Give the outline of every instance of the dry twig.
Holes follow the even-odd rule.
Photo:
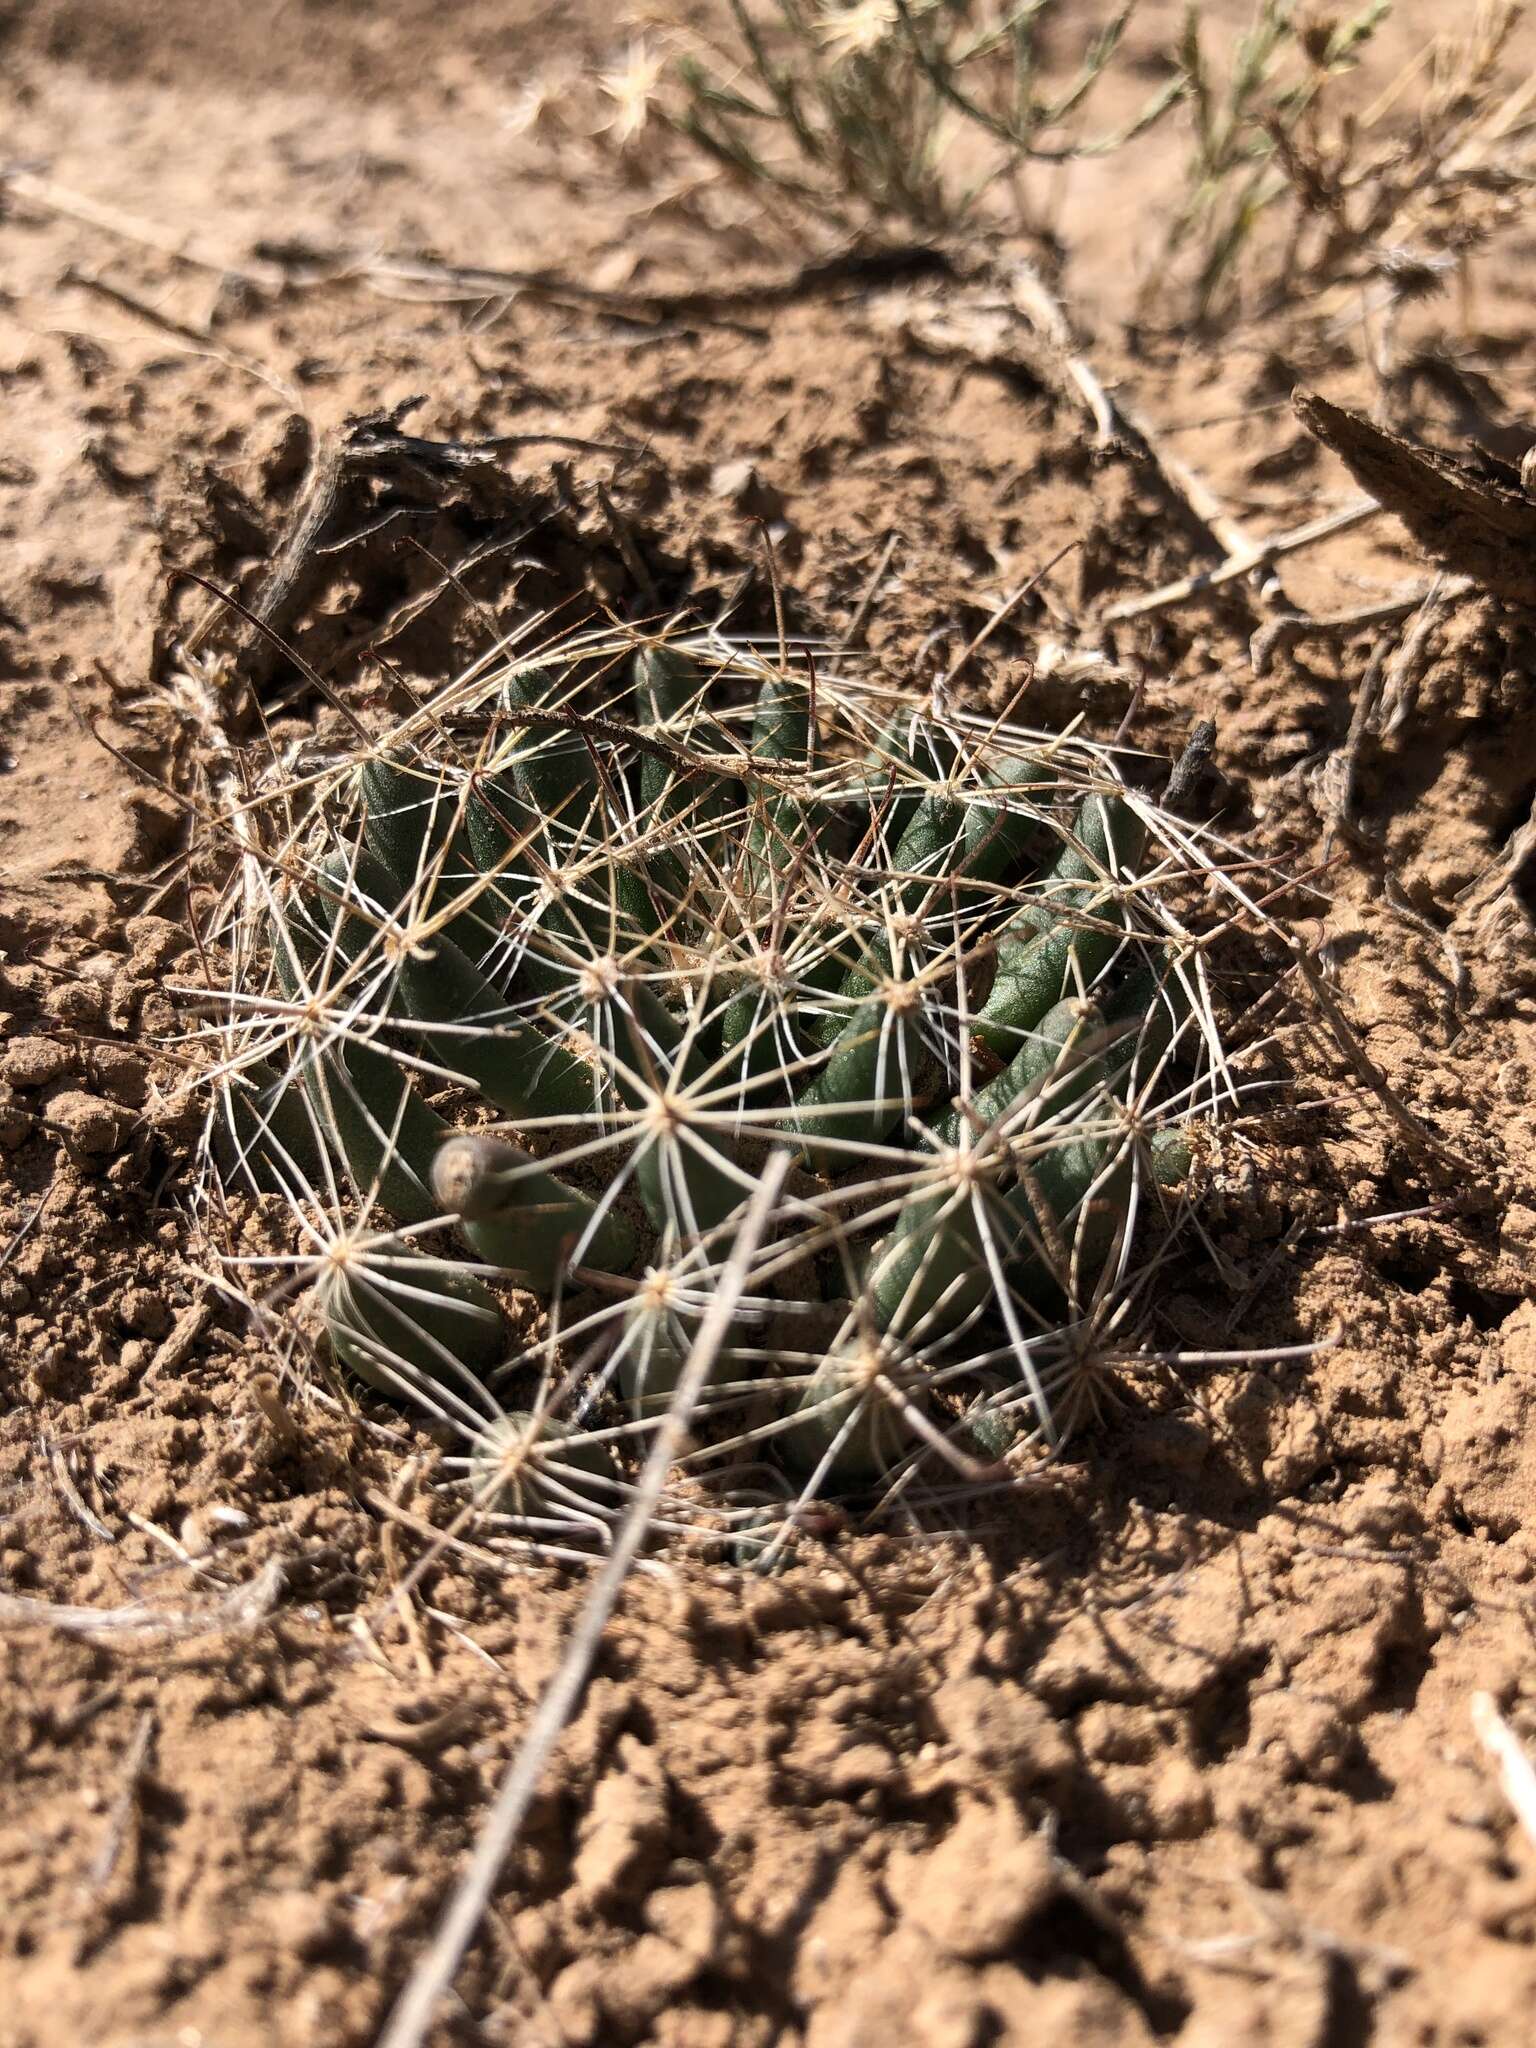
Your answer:
[[[129,1831],[146,1772],[147,1759],[156,1724],[155,1709],[146,1707],[141,1714],[124,1764],[122,1784],[101,1846],[91,1865],[87,1881],[90,1890],[97,1893],[107,1884],[116,1867]]]
[[[1267,623],[1252,635],[1249,648],[1250,663],[1256,676],[1268,674],[1277,654],[1308,640],[1346,641],[1367,628],[1396,624],[1436,596],[1437,583],[1431,583],[1403,596],[1332,615],[1286,614]],[[1455,595],[1460,596],[1470,587],[1465,579],[1455,579]],[[1448,598],[1452,593],[1448,585],[1441,594]]]
[[[26,168],[0,170],[0,184],[15,197],[42,210],[77,220],[127,242],[156,251],[184,265],[208,270],[230,279],[266,290],[281,290],[287,282],[287,273],[277,265],[246,259],[235,261],[191,235],[177,237],[172,231],[86,196]]]
[[[472,1858],[439,1925],[436,1936],[395,2003],[375,2048],[420,2048],[478,1926],[528,1808],[549,1753],[578,1704],[603,1632],[660,1500],[668,1470],[681,1450],[693,1409],[721,1347],[790,1164],[789,1154],[780,1152],[769,1159],[681,1373],[673,1401],[656,1432],[622,1528],[578,1620],[564,1659],[544,1694],[484,1824]]]
[[[1127,599],[1111,606],[1101,616],[1101,625],[1121,623],[1169,609],[1234,582],[1273,561],[1359,525],[1383,510],[1375,498],[1363,498],[1252,546],[1244,555],[1232,556],[1212,570],[1189,575],[1136,598]]]
[[[888,536],[874,570],[867,582],[854,613],[841,639],[840,651],[852,651],[860,645],[868,619],[899,542],[899,535],[893,530]]]
[[[252,1632],[273,1612],[284,1590],[285,1576],[281,1562],[273,1558],[250,1581],[205,1607],[179,1611],[155,1608],[138,1601],[116,1608],[95,1608],[66,1605],[0,1593],[0,1626],[41,1626],[92,1639],[108,1641],[127,1638],[154,1640],[185,1639],[230,1630]]]
[[[50,1473],[59,1492],[79,1521],[93,1534],[106,1543],[114,1543],[117,1539],[115,1534],[90,1507],[78,1490],[62,1447],[45,1437],[40,1437],[38,1441],[46,1459]]]
[[[1496,1766],[1502,1790],[1532,1846],[1536,1849],[1536,1770],[1519,1739],[1500,1712],[1492,1696],[1486,1690],[1473,1694],[1470,1706],[1473,1729],[1485,1751]]]

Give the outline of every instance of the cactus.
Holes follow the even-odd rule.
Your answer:
[[[510,668],[484,663],[358,757],[314,767],[306,814],[261,838],[260,805],[247,806],[243,867],[210,937],[232,960],[209,1154],[227,1189],[278,1196],[326,1251],[304,1253],[332,1357],[376,1390],[415,1399],[466,1434],[465,1488],[504,1521],[599,1531],[621,1510],[631,1440],[665,1411],[746,1201],[775,1147],[795,1163],[697,1418],[675,1515],[697,1520],[699,1487],[868,1490],[995,1465],[998,1445],[1051,1444],[1068,1334],[1109,1319],[1125,1292],[1137,1210],[1189,1166],[1184,1122],[1217,1092],[1193,915],[1212,870],[1098,748],[966,718],[706,636],[648,638],[604,628]],[[503,1311],[531,1293],[543,1308],[514,1331]]]

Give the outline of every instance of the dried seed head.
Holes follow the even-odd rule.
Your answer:
[[[595,1008],[606,1004],[616,996],[622,983],[623,971],[617,959],[611,954],[606,954],[582,966],[577,978],[577,986],[584,1002]]]
[[[502,1213],[519,1170],[531,1166],[529,1156],[513,1144],[486,1134],[453,1136],[440,1147],[431,1168],[432,1191],[444,1209],[468,1221],[482,1220]]]

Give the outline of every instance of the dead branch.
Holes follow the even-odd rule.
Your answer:
[[[546,1690],[482,1828],[473,1856],[440,1922],[436,1936],[395,2003],[375,2048],[421,2048],[483,1915],[527,1811],[550,1751],[579,1703],[601,1638],[660,1501],[668,1470],[682,1448],[693,1409],[718,1354],[790,1164],[789,1154],[779,1151],[767,1163],[680,1376],[674,1398],[655,1435],[623,1525],[575,1627],[566,1655]]]
[[[229,1630],[252,1632],[273,1612],[284,1590],[285,1576],[281,1562],[273,1558],[247,1583],[207,1606],[179,1611],[153,1608],[143,1601],[108,1609],[71,1606],[0,1593],[0,1626],[40,1626],[87,1638],[109,1642],[138,1638],[149,1640],[186,1639]]]
[[[1485,457],[1483,467],[1420,445],[1318,395],[1298,389],[1292,401],[1303,428],[1339,456],[1351,473],[1382,507],[1396,515],[1428,557],[1451,571],[1471,578],[1491,593],[1522,605],[1536,603],[1536,501],[1526,492],[1517,468]]]
[[[1106,609],[1098,622],[1102,625],[1121,623],[1169,609],[1232,583],[1275,560],[1351,529],[1383,510],[1375,498],[1364,498],[1254,545],[1246,553],[1229,557],[1214,569],[1186,576],[1139,597],[1124,600]]]

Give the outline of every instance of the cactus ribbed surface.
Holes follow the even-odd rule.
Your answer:
[[[1192,939],[1168,892],[1202,877],[1101,749],[952,715],[721,641],[608,635],[509,669],[484,667],[363,753],[312,777],[313,803],[253,889],[248,873],[223,931],[235,965],[211,1148],[228,1190],[278,1193],[330,1246],[317,1293],[334,1358],[384,1392],[411,1392],[466,1432],[477,1483],[493,1456],[557,1478],[477,1485],[482,1510],[602,1522],[623,1492],[624,1443],[666,1407],[746,1203],[775,1147],[795,1161],[697,1421],[691,1460],[729,1489],[742,1465],[783,1488],[879,1489],[916,1461],[973,1473],[1015,1442],[1052,1440],[1070,1345],[1123,1284],[1134,1217],[1162,1162],[1188,1167],[1180,1138],[1201,1056]],[[520,1464],[530,1405],[512,1383],[535,1368],[561,1401]],[[502,1319],[531,1293],[536,1322]]]

